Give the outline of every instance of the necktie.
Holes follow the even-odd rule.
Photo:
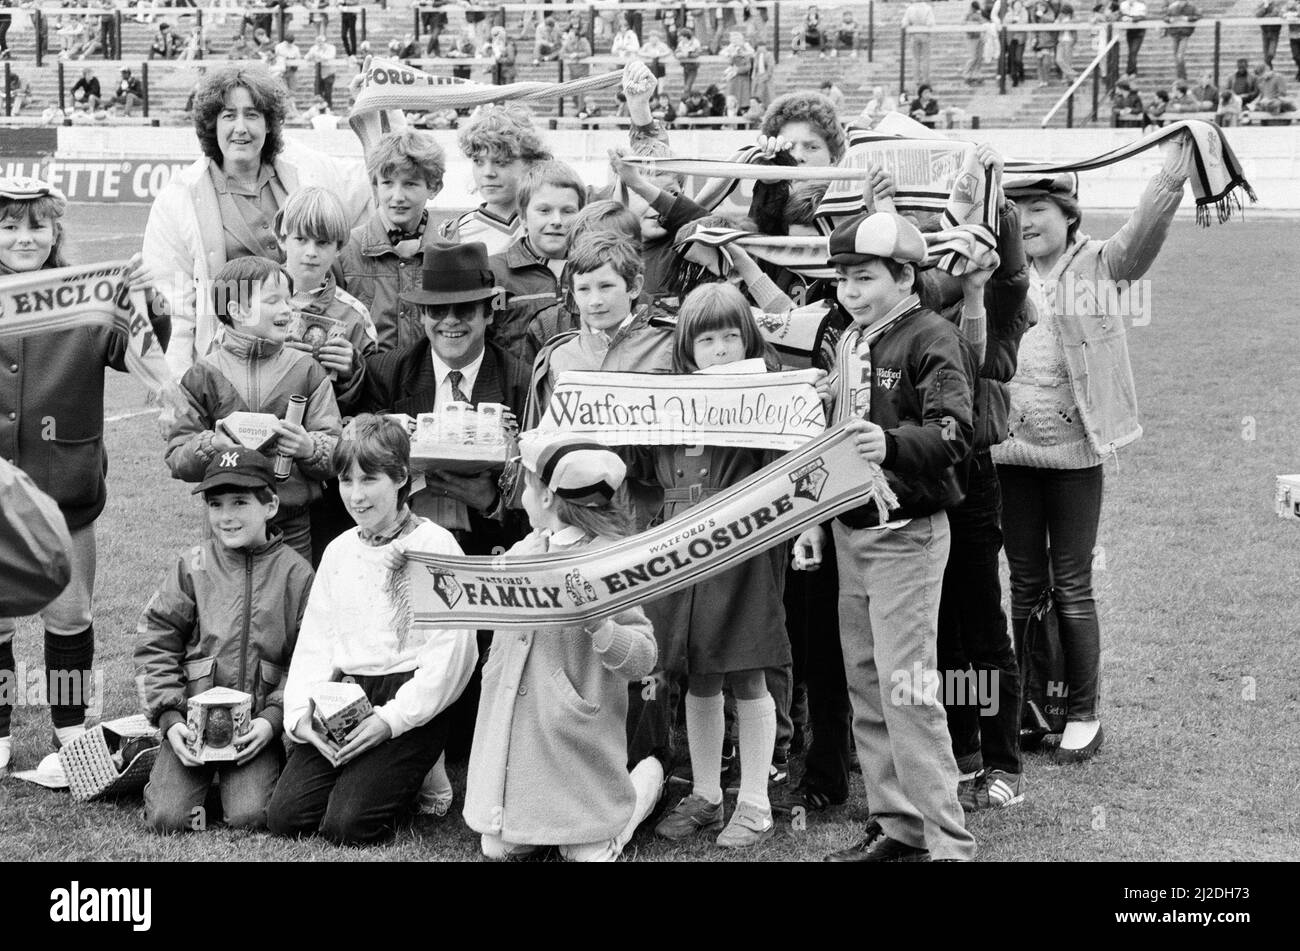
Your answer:
[[[448,373],[447,379],[450,385],[452,398],[456,402],[471,403],[470,399],[463,391],[460,386],[463,379],[463,374],[457,370],[453,370]]]

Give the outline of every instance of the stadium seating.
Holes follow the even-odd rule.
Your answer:
[[[876,0],[873,18],[869,3],[819,4],[825,26],[833,28],[843,9],[852,9],[859,25],[859,57],[822,57],[814,53],[792,54],[791,32],[804,18],[807,2],[781,2],[778,26],[770,19],[763,34],[781,50],[773,88],[778,91],[816,87],[831,78],[845,94],[844,116],[859,114],[877,85],[892,95],[903,86],[909,96],[915,92],[915,65],[907,60],[900,78],[902,0]],[[981,118],[983,126],[1036,126],[1064,91],[1062,82],[1041,90],[1037,85],[1030,42],[1024,55],[1028,82],[999,94],[996,62],[985,62],[983,85],[965,86],[960,74],[968,52],[965,34],[961,29],[931,35],[931,83],[941,104]],[[183,121],[183,108],[201,62],[149,62],[148,49],[157,24],[138,23],[130,15],[123,17],[121,61],[90,60],[65,62],[65,88],[70,88],[84,66],[93,68],[106,94],[116,81],[120,64],[130,65],[138,76],[148,62],[149,114],[165,123]],[[59,102],[57,57],[47,53],[43,67],[35,68],[32,33],[10,35],[11,67],[31,85],[32,95],[22,113],[30,117]],[[1211,18],[1250,16],[1255,0],[1202,0],[1198,5],[1204,20],[1190,41],[1187,57],[1188,76],[1194,81],[1214,64],[1214,29]],[[1148,30],[1139,60],[1138,88],[1149,98],[1157,88],[1167,88],[1175,76],[1171,42],[1158,27]],[[386,56],[387,40],[413,31],[415,18],[409,0],[389,0],[386,9],[367,4],[366,30],[374,53]],[[519,80],[556,80],[557,64],[533,65],[531,24],[524,36],[525,11],[507,7],[506,25],[519,47],[517,73]],[[1221,77],[1230,74],[1237,57],[1245,57],[1254,65],[1260,58],[1259,29],[1251,23],[1222,28],[1219,60]],[[1087,2],[1078,2],[1076,16],[1081,19],[1072,63],[1079,71],[1094,57]],[[205,19],[214,60],[221,61],[238,24],[232,16],[223,23],[209,13]],[[958,26],[968,9],[964,0],[931,3],[938,26]],[[701,62],[697,86],[724,85],[725,61],[707,57]],[[335,109],[346,109],[347,83],[356,69],[342,58],[336,67]],[[297,106],[307,108],[314,90],[312,69],[303,67],[292,90]],[[167,20],[180,35],[187,35],[195,17],[190,9],[161,10],[156,20]],[[1090,83],[1081,88],[1074,113],[1075,125],[1088,122],[1092,92]],[[305,51],[315,31],[301,15],[287,24]],[[668,60],[666,89],[675,97],[681,90],[681,71],[675,60]],[[461,7],[448,7],[446,35],[453,35],[464,25]],[[1289,52],[1284,36],[1278,55],[1278,69],[1290,75]],[[536,109],[544,119],[557,115],[557,103],[538,103]],[[615,110],[613,90],[596,97],[608,114]],[[658,28],[652,10],[644,12],[643,33]],[[332,16],[327,30],[338,48],[338,17]],[[597,58],[609,55],[609,39],[596,43]],[[1110,111],[1103,100],[1097,123],[1108,124]],[[1065,125],[1066,113],[1061,109],[1051,125]],[[1152,17],[1159,16],[1164,4],[1152,2]],[[553,7],[561,20],[567,15],[561,3]],[[481,66],[472,78],[486,79]],[[609,68],[599,61],[592,68]]]

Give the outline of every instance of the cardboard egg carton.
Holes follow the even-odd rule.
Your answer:
[[[187,710],[187,726],[196,739],[191,747],[194,755],[205,763],[234,762],[242,754],[233,742],[251,729],[252,696],[245,692],[222,687],[215,687],[189,698]]]

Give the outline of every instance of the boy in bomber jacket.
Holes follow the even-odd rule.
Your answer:
[[[835,420],[849,419],[860,454],[883,467],[900,505],[886,513],[871,504],[839,516],[833,527],[840,582],[840,633],[853,716],[853,729],[872,816],[862,841],[827,857],[829,861],[869,862],[972,858],[976,849],[957,799],[957,772],[943,710],[934,694],[938,605],[950,539],[946,509],[960,502],[964,491],[957,471],[971,447],[974,356],[957,327],[921,305],[915,290],[917,268],[927,255],[925,240],[914,224],[893,213],[860,214],[836,228],[830,240],[831,262],[837,271],[838,299],[855,322],[841,338],[832,390],[836,393]],[[795,540],[795,568],[818,565],[825,532],[817,526]]]
[[[151,830],[163,833],[205,828],[198,819],[217,767],[197,761],[189,744],[194,740],[186,723],[187,699],[217,685],[253,694],[252,723],[249,732],[232,740],[240,758],[220,767],[223,816],[228,827],[265,828],[267,807],[282,763],[283,685],[313,579],[310,566],[284,543],[282,532],[268,525],[278,506],[272,465],[259,453],[241,448],[219,454],[207,467],[205,479],[193,492],[203,496],[214,537],[182,553],[139,617],[134,654],[137,687],[144,712],[165,737],[145,791],[145,819]]]
[[[244,257],[227,263],[215,278],[215,311],[224,328],[213,351],[199,360],[182,377],[179,386],[190,407],[171,427],[165,458],[174,478],[189,482],[200,482],[213,458],[238,447],[230,437],[216,430],[217,423],[235,411],[266,413],[276,417],[277,440],[273,451],[293,458],[289,476],[277,486],[281,505],[271,522],[284,533],[285,542],[310,563],[312,557],[309,505],[322,496],[322,482],[333,475],[331,456],[342,429],[333,386],[325,369],[308,353],[284,346],[294,316],[289,305],[293,285],[287,273],[277,263],[261,257]],[[284,419],[293,395],[307,399],[302,425]]]

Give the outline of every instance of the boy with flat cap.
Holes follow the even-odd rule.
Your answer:
[[[958,471],[971,446],[973,357],[955,325],[921,305],[916,292],[917,270],[928,254],[925,240],[914,224],[897,215],[883,212],[858,216],[840,225],[829,238],[830,262],[836,269],[839,301],[854,322],[840,339],[832,385],[835,421],[849,420],[860,454],[883,468],[900,504],[886,513],[873,503],[839,516],[832,525],[840,579],[840,637],[853,712],[853,729],[872,815],[863,840],[826,858],[830,861],[871,862],[938,859],[969,860],[976,850],[957,798],[958,776],[943,709],[938,697],[936,644],[939,600],[950,540],[946,508],[962,500]],[[816,526],[796,540],[796,568],[819,564],[825,531]]]
[[[253,695],[251,729],[232,740],[239,758],[219,768],[223,818],[228,827],[265,829],[266,811],[282,764],[283,686],[314,576],[309,564],[284,541],[283,531],[269,523],[280,507],[273,468],[265,455],[239,447],[215,453],[194,493],[203,495],[212,537],[181,554],[145,608],[138,623],[134,653],[137,689],[145,714],[164,736],[145,791],[145,821],[152,831],[164,833],[203,829],[202,808],[218,767],[197,760],[191,744],[196,740],[186,723],[188,698],[218,685]]]

